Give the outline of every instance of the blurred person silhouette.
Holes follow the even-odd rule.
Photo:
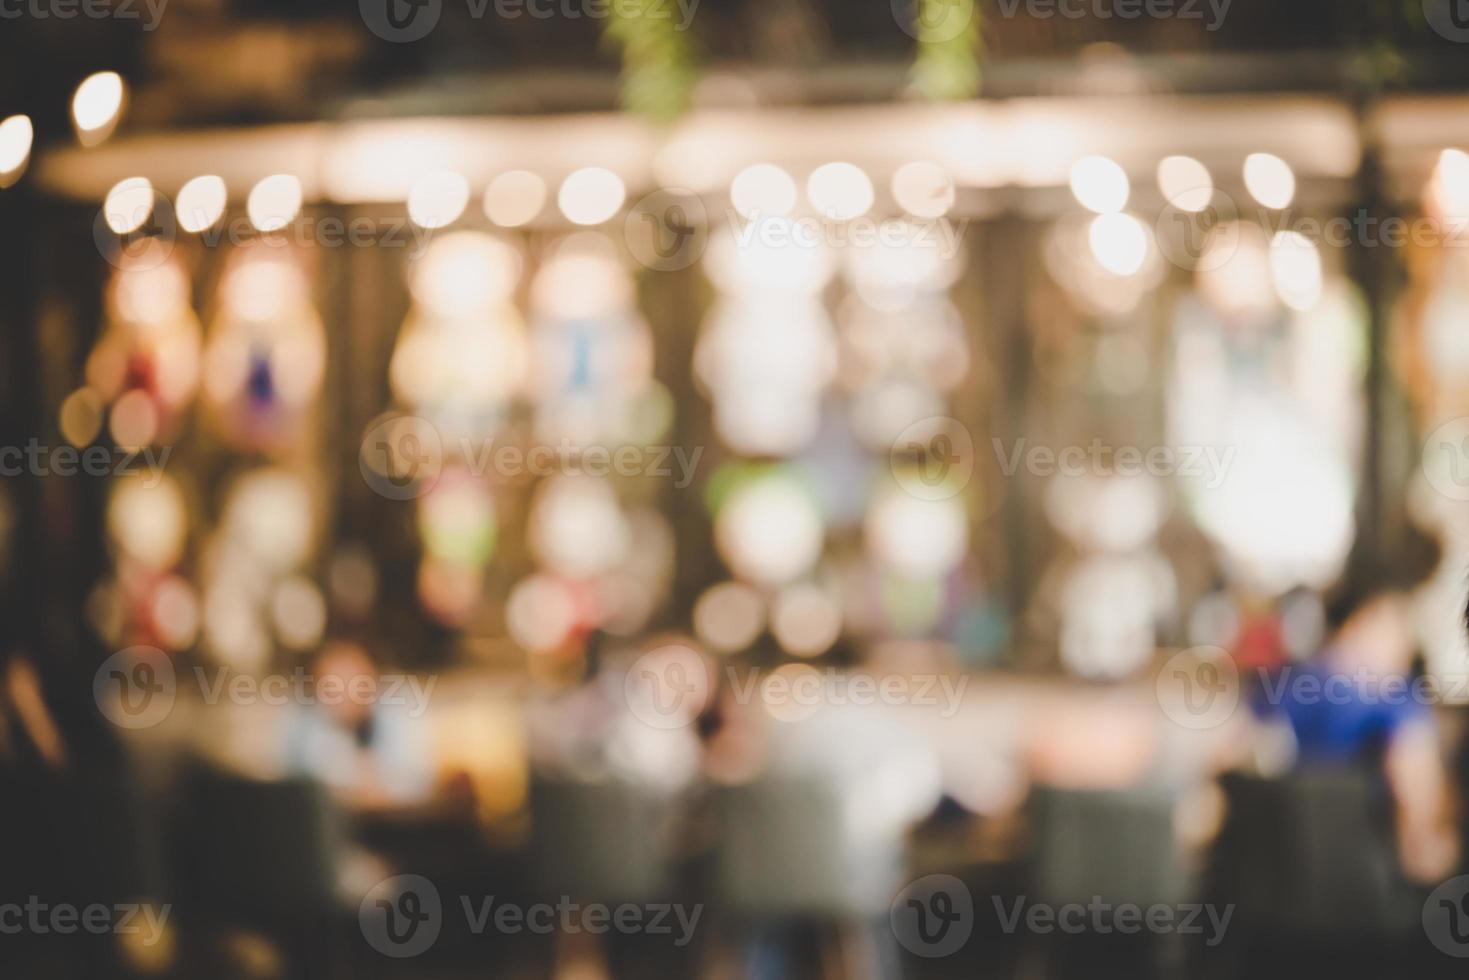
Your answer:
[[[311,703],[300,706],[290,729],[287,751],[288,764],[295,773],[309,775],[325,783],[345,806],[370,811],[423,803],[433,787],[434,765],[421,702],[431,689],[404,684],[392,693],[384,686],[375,662],[363,647],[353,642],[335,641],[324,646],[312,664],[313,692]]]
[[[1411,597],[1422,577],[1407,573],[1395,581],[1340,591],[1328,608],[1328,620],[1334,627],[1328,640],[1306,663],[1283,666],[1252,685],[1249,699],[1257,722],[1256,740],[1263,738],[1277,747],[1275,768],[1305,770],[1349,769],[1368,772],[1389,795],[1401,869],[1409,878],[1424,883],[1440,881],[1457,859],[1458,845],[1453,832],[1451,798],[1438,727],[1430,705],[1430,689],[1415,662],[1416,649],[1411,619]]]

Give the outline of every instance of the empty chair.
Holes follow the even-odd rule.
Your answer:
[[[607,903],[667,900],[672,886],[672,847],[677,816],[676,798],[667,789],[612,776],[599,780],[582,780],[538,774],[531,785],[532,833],[531,850],[537,887],[548,893]]]
[[[1175,910],[1189,901],[1195,883],[1181,861],[1174,821],[1176,794],[1166,786],[1149,784],[1123,788],[1091,789],[1040,787],[1033,791],[1030,803],[1034,837],[1028,904],[1051,907],[1058,923],[1065,922],[1061,910],[1077,904],[1087,911],[1079,927],[1071,914],[1072,925],[1021,936],[1025,960],[1044,959],[1044,967],[1027,967],[1057,978],[1125,978],[1129,980],[1186,975],[1187,937],[1175,930],[1155,931],[1126,923],[1120,906],[1145,910],[1161,905]]]
[[[842,781],[812,777],[767,778],[722,790],[718,795],[719,841],[717,868],[721,896],[735,911],[759,915],[803,915],[832,918],[863,917],[883,913],[901,885],[904,841],[896,828],[866,825],[870,812],[855,806]]]
[[[1239,928],[1253,932],[1395,937],[1414,927],[1422,903],[1399,873],[1392,829],[1391,800],[1383,783],[1365,770],[1342,768],[1301,770],[1278,780],[1231,774],[1222,780],[1230,808],[1216,851],[1216,886],[1222,898],[1236,903]]]
[[[181,897],[178,916],[210,930],[240,928],[257,931],[275,939],[302,969],[326,956],[332,928],[347,909],[336,887],[341,838],[338,820],[323,787],[307,779],[259,780],[238,776],[201,765],[192,768],[183,781],[176,841]]]
[[[904,883],[904,829],[862,792],[880,789],[835,774],[767,775],[754,782],[719,790],[716,799],[719,844],[715,862],[718,899],[736,930],[747,938],[747,976],[767,978],[838,976],[854,980],[898,976],[900,969],[896,942],[888,922],[888,907]]]
[[[1032,870],[1033,900],[1056,905],[1100,899],[1110,904],[1174,905],[1188,899],[1193,883],[1180,861],[1174,828],[1175,794],[1163,787],[1088,790],[1039,787],[1033,792],[1031,802],[1036,844]]]

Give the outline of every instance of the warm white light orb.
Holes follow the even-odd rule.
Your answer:
[[[1246,188],[1256,201],[1267,208],[1280,209],[1288,207],[1294,198],[1296,187],[1296,178],[1289,164],[1279,157],[1265,153],[1255,153],[1248,156],[1244,165],[1243,172]]]
[[[407,204],[410,219],[419,226],[426,229],[435,229],[445,227],[459,218],[467,207],[470,195],[469,183],[462,175],[449,171],[438,171],[421,176],[411,188]]]
[[[908,213],[919,218],[935,219],[947,214],[954,204],[956,196],[955,184],[942,167],[928,161],[915,161],[903,165],[893,174],[891,189],[895,202]]]
[[[731,183],[730,190],[731,204],[738,214],[747,219],[788,215],[794,210],[797,200],[797,187],[792,177],[781,167],[767,163],[749,165],[738,173]]]
[[[1126,173],[1118,163],[1108,158],[1094,155],[1081,158],[1073,165],[1070,175],[1070,187],[1078,202],[1084,207],[1099,214],[1110,214],[1119,212],[1126,206],[1130,193],[1130,183]]]
[[[284,228],[296,217],[302,207],[303,195],[301,184],[295,176],[287,174],[278,174],[262,178],[251,191],[247,201],[247,211],[250,221],[260,232],[271,232]]]
[[[609,170],[599,167],[588,167],[576,171],[566,178],[558,191],[558,206],[567,219],[576,224],[589,226],[603,223],[613,217],[621,208],[626,198],[626,190],[621,178]]]
[[[1095,260],[1107,271],[1119,276],[1132,276],[1141,269],[1148,255],[1148,238],[1146,230],[1136,218],[1124,213],[1101,214],[1090,223],[1088,236],[1089,244]]]
[[[1160,189],[1166,201],[1175,208],[1192,213],[1203,212],[1209,205],[1213,196],[1214,188],[1211,174],[1201,162],[1191,157],[1177,155],[1167,157],[1160,161],[1157,170],[1157,178]]]
[[[850,220],[868,212],[876,199],[871,181],[862,169],[848,162],[832,162],[819,167],[809,175],[806,187],[807,198],[818,213],[825,218],[838,221]]]
[[[111,230],[120,235],[125,235],[140,229],[151,217],[155,204],[155,191],[146,177],[131,177],[118,182],[107,194],[104,204],[104,219]]]
[[[13,115],[0,122],[0,186],[4,186],[19,174],[28,162],[33,142],[34,134],[33,126],[29,117],[24,115]]]
[[[1270,246],[1270,266],[1277,294],[1288,307],[1299,312],[1310,310],[1320,301],[1323,289],[1323,270],[1321,257],[1317,245],[1297,231],[1287,230],[1276,233]]]
[[[545,204],[547,193],[545,182],[536,174],[525,170],[513,170],[496,176],[487,187],[483,199],[484,213],[492,222],[503,227],[512,228],[526,225],[538,216]]]
[[[227,202],[227,189],[222,177],[206,175],[191,179],[179,191],[175,205],[175,210],[179,227],[185,232],[200,233],[214,226],[223,216]]]
[[[74,94],[71,106],[73,123],[79,139],[85,146],[94,146],[105,140],[115,128],[119,120],[126,94],[125,82],[116,72],[107,71],[93,74],[82,81]]]

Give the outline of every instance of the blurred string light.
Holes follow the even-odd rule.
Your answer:
[[[1296,178],[1289,164],[1278,156],[1266,153],[1253,153],[1246,158],[1243,169],[1243,175],[1247,190],[1256,201],[1265,207],[1278,210],[1288,207],[1294,198],[1296,189]]]
[[[1157,170],[1157,180],[1165,201],[1182,211],[1196,213],[1206,210],[1211,202],[1214,190],[1212,177],[1205,165],[1192,157],[1176,155],[1167,157],[1160,161]]]
[[[895,220],[878,225],[876,239],[870,246],[848,249],[846,255],[848,271],[861,299],[874,308],[894,312],[907,308],[918,296],[944,292],[958,279],[963,267],[963,257],[957,248],[951,254],[948,240],[930,226]]]
[[[277,231],[287,226],[300,212],[303,201],[303,194],[300,182],[295,176],[288,174],[276,174],[261,179],[250,191],[247,201],[247,214],[253,226],[262,233]]]
[[[535,401],[537,435],[548,442],[566,439],[579,445],[601,441],[610,444],[657,440],[668,421],[656,404],[662,389],[653,382],[654,345],[651,331],[638,312],[633,284],[613,244],[603,235],[584,231],[559,241],[538,273],[531,288],[534,316],[528,389]]]
[[[175,202],[175,211],[179,228],[188,233],[201,233],[215,226],[223,217],[227,204],[228,194],[226,184],[221,177],[213,175],[203,175],[191,179],[180,189]]]
[[[106,524],[110,538],[122,557],[149,572],[162,572],[176,565],[182,559],[187,533],[188,519],[183,495],[175,478],[162,473],[145,475],[140,473],[123,475],[114,483],[107,507]]]
[[[424,175],[414,182],[409,194],[407,205],[409,217],[417,225],[426,229],[436,229],[446,227],[458,219],[466,209],[470,198],[469,184],[463,176],[451,171],[437,171]]]
[[[729,581],[716,584],[705,591],[696,601],[693,611],[693,620],[695,631],[701,641],[714,652],[726,654],[738,653],[750,647],[758,637],[765,624],[765,601],[757,590],[744,583]]]
[[[1263,230],[1254,222],[1229,222],[1212,227],[1205,239],[1196,278],[1199,292],[1213,308],[1230,320],[1243,324],[1264,322],[1276,311],[1276,300],[1270,255],[1270,244]]]
[[[558,205],[564,216],[574,224],[589,226],[600,224],[610,219],[621,209],[626,197],[626,190],[621,178],[609,170],[599,167],[587,167],[575,171],[564,180],[558,192]]]
[[[869,553],[883,565],[900,575],[917,580],[943,576],[957,567],[967,549],[968,531],[962,496],[933,500],[916,497],[899,487],[892,487],[876,493],[870,505],[864,526],[864,534]]]
[[[106,140],[112,133],[120,120],[126,97],[126,87],[122,77],[115,72],[107,71],[90,75],[80,83],[73,96],[71,104],[72,121],[79,141],[86,147],[96,146]]]
[[[739,215],[747,219],[785,216],[794,211],[797,201],[797,188],[792,176],[780,167],[769,163],[757,163],[744,168],[733,179],[730,186],[731,205]]]
[[[1270,244],[1270,267],[1276,291],[1282,302],[1295,311],[1304,312],[1314,308],[1322,296],[1323,286],[1322,260],[1317,246],[1299,231],[1284,230],[1276,233]]]
[[[1107,215],[1119,212],[1126,206],[1130,193],[1130,183],[1126,173],[1119,164],[1109,158],[1094,155],[1081,158],[1073,166],[1070,173],[1070,188],[1077,201],[1084,207],[1100,215]]]
[[[849,162],[838,161],[825,164],[819,167],[808,176],[806,190],[808,201],[820,216],[832,221],[846,221],[862,216],[873,207],[875,196],[871,181],[861,168]]]
[[[835,273],[835,258],[822,242],[802,239],[787,218],[770,218],[761,225],[774,234],[742,237],[726,226],[711,236],[704,269],[721,292],[706,318],[694,352],[694,372],[713,402],[715,427],[730,448],[752,455],[788,455],[808,445],[819,427],[821,394],[836,376],[835,334],[818,293]]]
[[[297,256],[285,250],[257,245],[238,249],[231,255],[220,280],[218,310],[210,331],[204,370],[205,393],[226,438],[239,447],[278,452],[296,444],[302,435],[301,421],[318,394],[325,372],[327,352],[324,328],[310,297],[310,284]]]
[[[415,301],[397,341],[388,370],[394,396],[439,428],[452,445],[461,438],[478,438],[496,428],[525,378],[529,356],[523,321],[510,299],[521,275],[521,254],[507,242],[485,233],[462,231],[435,239],[410,271],[410,289]]]
[[[1441,151],[1429,181],[1426,196],[1438,213],[1446,217],[1461,219],[1469,217],[1469,154],[1455,148],[1447,148]]]
[[[539,215],[545,205],[547,193],[545,182],[537,174],[523,170],[512,170],[498,175],[489,182],[484,194],[482,204],[486,217],[495,224],[508,229],[527,225]]]
[[[30,157],[34,136],[33,124],[27,115],[13,115],[0,122],[0,188],[8,187],[16,182],[24,172]]]
[[[172,432],[197,387],[200,375],[201,329],[190,304],[190,281],[180,261],[172,255],[156,264],[152,255],[128,256],[113,275],[107,291],[107,323],[88,356],[84,369],[88,390],[112,409],[111,434],[122,445],[141,448]],[[88,405],[93,395],[85,395]]]
[[[100,393],[90,386],[83,386],[69,394],[63,401],[58,414],[58,427],[62,435],[70,445],[80,448],[90,445],[100,433],[103,422],[106,405]]]
[[[1128,476],[1055,477],[1047,483],[1044,504],[1049,521],[1082,553],[1078,560],[1063,560],[1050,575],[1060,627],[1058,641],[1062,660],[1071,671],[1086,677],[1118,679],[1141,667],[1156,649],[1156,625],[1174,614],[1177,588],[1173,570],[1154,543],[1168,511],[1164,488],[1155,476]]]
[[[824,543],[823,519],[815,499],[805,486],[788,470],[782,468],[744,475],[728,493],[717,509],[715,520],[715,540],[720,554],[736,575],[751,583],[759,585],[781,585],[803,576],[813,568],[821,555]]]
[[[914,161],[901,165],[891,179],[891,192],[896,203],[909,214],[917,218],[936,219],[948,213],[955,203],[956,191],[952,180],[942,167],[927,161]]]
[[[105,222],[112,231],[120,235],[127,235],[143,227],[153,214],[156,198],[152,184],[144,177],[131,177],[120,181],[109,190],[105,198],[103,211]]]
[[[530,652],[544,652],[554,650],[566,643],[579,619],[579,604],[570,587],[552,575],[542,573],[530,575],[515,584],[508,596],[505,615],[508,634],[519,646]]]
[[[226,487],[220,519],[203,552],[203,641],[211,656],[240,670],[262,670],[276,646],[296,651],[314,648],[324,635],[326,611],[319,589],[302,572],[311,559],[321,535],[312,486],[305,475],[289,468],[272,465],[251,469],[234,478]]]
[[[786,652],[798,657],[816,657],[828,651],[839,639],[842,627],[842,610],[835,598],[825,589],[814,583],[802,582],[787,586],[777,593],[771,612],[770,623],[773,636]]]
[[[626,561],[631,543],[631,528],[609,483],[604,480],[557,476],[539,488],[532,509],[529,531],[531,548],[546,568],[568,579],[585,579],[609,570]]]
[[[324,636],[327,617],[327,605],[320,590],[306,575],[290,575],[278,583],[270,597],[270,621],[282,646],[292,651],[309,651],[316,647]]]
[[[479,606],[483,590],[484,571],[497,545],[498,527],[493,498],[488,484],[457,465],[444,471],[429,492],[417,500],[417,521],[423,552],[418,578],[419,597],[425,609],[446,625],[461,626],[470,621]]]
[[[1119,276],[1133,276],[1141,270],[1149,255],[1149,241],[1147,231],[1140,221],[1129,214],[1119,212],[1101,214],[1092,220],[1088,229],[1088,239],[1094,259],[1107,271]]]

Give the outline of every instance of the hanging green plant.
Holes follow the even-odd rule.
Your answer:
[[[971,98],[978,94],[981,85],[982,19],[977,0],[913,0],[913,19],[910,32],[918,41],[911,77],[914,89],[924,97],[935,100],[955,100]]]
[[[689,104],[697,75],[687,36],[687,23],[678,21],[674,5],[659,0],[617,0],[609,5],[611,13],[604,32],[604,41],[620,49],[622,62],[621,103],[624,109],[660,121],[667,121],[681,114]]]

